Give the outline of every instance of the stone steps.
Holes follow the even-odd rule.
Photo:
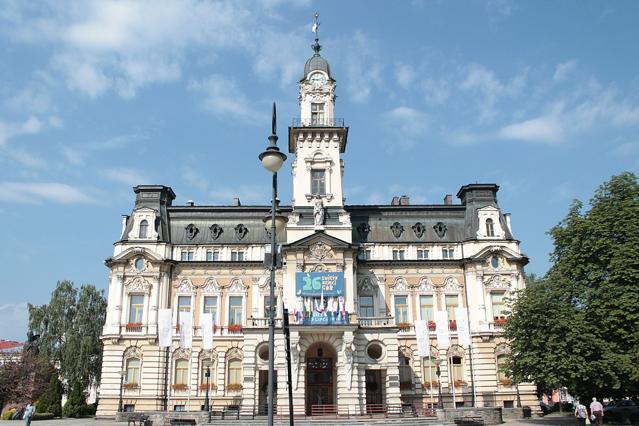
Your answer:
[[[315,417],[311,418],[295,419],[295,426],[336,426],[336,424],[347,426],[375,426],[379,425],[392,426],[419,426],[423,425],[436,426],[451,426],[456,424],[452,422],[443,422],[435,418],[413,417],[390,417],[386,418],[380,417],[345,418],[323,417]],[[214,426],[220,426],[224,425],[229,426],[262,426],[266,424],[267,419],[265,417],[256,419],[242,420],[221,420],[212,419],[211,423],[205,423],[205,425]],[[289,426],[289,419],[274,419],[274,426]]]

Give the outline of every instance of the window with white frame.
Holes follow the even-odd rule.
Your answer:
[[[131,386],[140,385],[140,358],[129,358],[126,362],[126,383]]]
[[[358,253],[358,258],[361,260],[370,260],[371,258],[371,250],[369,249],[360,249],[360,251]]]
[[[180,323],[180,319],[181,315],[185,315],[190,313],[191,311],[191,296],[178,296],[177,317],[177,321],[178,327]]]
[[[232,251],[231,252],[231,261],[243,261],[244,259],[244,252],[239,250],[234,250]]]
[[[405,258],[405,250],[402,250],[398,249],[392,251],[393,260],[404,260]]]
[[[420,307],[420,317],[421,319],[429,322],[434,321],[434,309],[433,294],[429,295],[419,295]]]
[[[129,318],[128,321],[130,323],[137,323],[141,324],[143,315],[144,307],[144,295],[132,294],[130,296]]]
[[[188,359],[176,359],[175,364],[174,385],[188,385]]]
[[[229,296],[229,325],[242,325],[243,303],[243,296]]]
[[[492,219],[491,218],[487,218],[485,222],[486,230],[486,236],[491,237],[495,236],[494,231],[494,223]]]
[[[264,296],[264,318],[270,318],[270,296]],[[278,303],[277,305],[277,296],[275,296],[274,305],[277,310]]]
[[[505,299],[504,301],[505,296],[504,292],[491,292],[491,300],[493,315],[494,319],[500,319],[505,317],[507,313],[505,303]]]
[[[445,259],[453,259],[454,257],[454,250],[453,248],[449,248],[445,247],[443,248],[442,249],[442,258]]]
[[[215,378],[215,361],[209,358],[204,358],[201,363],[200,378],[200,388],[206,389],[207,381],[206,372],[207,374],[207,368],[210,374],[208,378],[209,389],[215,389],[214,383],[215,384],[214,378]]]
[[[422,379],[426,389],[430,389],[437,388],[438,381],[437,380],[437,366],[436,359],[427,357],[422,359]]]
[[[409,321],[408,297],[406,295],[394,295],[395,307],[395,320],[397,324],[406,323],[410,322]]]
[[[206,253],[206,257],[207,261],[218,261],[219,259],[219,251],[215,250],[208,250]]]
[[[239,359],[230,359],[227,364],[228,365],[227,378],[227,387],[232,388],[229,390],[237,390],[241,389],[242,383],[242,361]]]
[[[399,366],[400,386],[400,390],[408,390],[412,389],[413,382],[412,377],[413,372],[410,363],[410,359],[408,355],[404,353],[400,352],[399,357]]]
[[[445,295],[445,305],[448,318],[449,321],[455,321],[456,319],[456,313],[455,309],[459,306],[459,300],[458,295]]]
[[[217,296],[204,296],[203,299],[203,312],[206,313],[211,313],[212,315],[213,321],[215,322],[217,318],[217,300],[218,300]]]
[[[148,237],[148,221],[145,219],[141,221],[139,225],[139,229],[138,238],[143,239],[149,238]]]
[[[500,383],[505,384],[509,382],[509,379],[506,374],[507,356],[506,354],[501,354],[497,356],[497,373],[498,379]]]
[[[464,375],[463,357],[457,355],[449,356],[449,373],[451,378],[451,382],[455,384],[455,386],[459,386],[465,384]]]
[[[184,250],[182,251],[181,252],[181,261],[193,261],[194,259],[194,252],[189,250]]]
[[[320,195],[318,196],[326,195],[326,171],[323,169],[311,169],[311,194],[314,195]]]
[[[417,259],[421,259],[420,260],[424,259],[428,259],[429,255],[429,250],[425,249],[417,249]]]
[[[325,124],[324,121],[324,103],[312,103],[311,106],[311,124],[317,125],[321,125]]]
[[[375,317],[374,310],[374,300],[373,296],[360,296],[359,303],[360,317],[365,318]]]

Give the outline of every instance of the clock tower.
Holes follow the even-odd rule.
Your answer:
[[[303,75],[299,83],[299,96],[300,116],[289,129],[289,152],[295,155],[292,163],[293,185],[293,214],[290,218],[287,233],[290,242],[307,236],[318,230],[322,230],[328,234],[345,241],[352,242],[350,216],[344,209],[344,198],[342,181],[344,166],[341,154],[345,152],[349,128],[344,125],[343,119],[335,118],[335,94],[336,82],[333,78],[329,64],[320,54],[321,46],[317,37],[312,47],[314,54],[305,63]]]

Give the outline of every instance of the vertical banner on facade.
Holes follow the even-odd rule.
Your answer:
[[[167,347],[171,346],[172,338],[171,332],[172,326],[171,322],[172,316],[172,309],[160,309],[158,313],[158,339],[160,347]]]
[[[202,346],[204,350],[209,350],[213,348],[213,320],[211,312],[205,312],[201,313],[200,320],[200,325],[202,336]]]
[[[446,310],[443,311],[435,311],[436,330],[438,347],[441,349],[450,347],[448,316]]]
[[[469,326],[467,309],[459,307],[455,309],[455,311],[457,322],[457,332],[459,344],[463,346],[469,346],[471,343]]]
[[[427,322],[424,320],[415,320],[415,329],[418,351],[420,357],[429,357],[430,355],[429,340]]]
[[[193,329],[192,322],[192,314],[189,312],[180,312],[180,348],[192,348],[192,333]]]

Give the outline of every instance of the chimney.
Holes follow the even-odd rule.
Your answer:
[[[121,234],[120,238],[122,239],[124,238],[124,234],[129,216],[127,215],[122,215],[122,225]]]
[[[506,225],[511,234],[512,234],[511,221],[511,214],[509,213],[505,213],[503,214],[506,224]]]
[[[444,205],[452,205],[452,194],[446,194],[444,198]]]
[[[410,199],[408,196],[404,195],[402,195],[399,200],[399,204],[403,206],[411,205],[410,204]]]
[[[392,206],[396,206],[399,205],[399,197],[395,196],[392,199],[391,204]]]
[[[234,197],[233,200],[232,206],[234,207],[238,207],[241,206],[241,202],[239,197]]]
[[[188,200],[186,204],[186,206],[191,207],[193,207],[195,204],[193,200]]]

